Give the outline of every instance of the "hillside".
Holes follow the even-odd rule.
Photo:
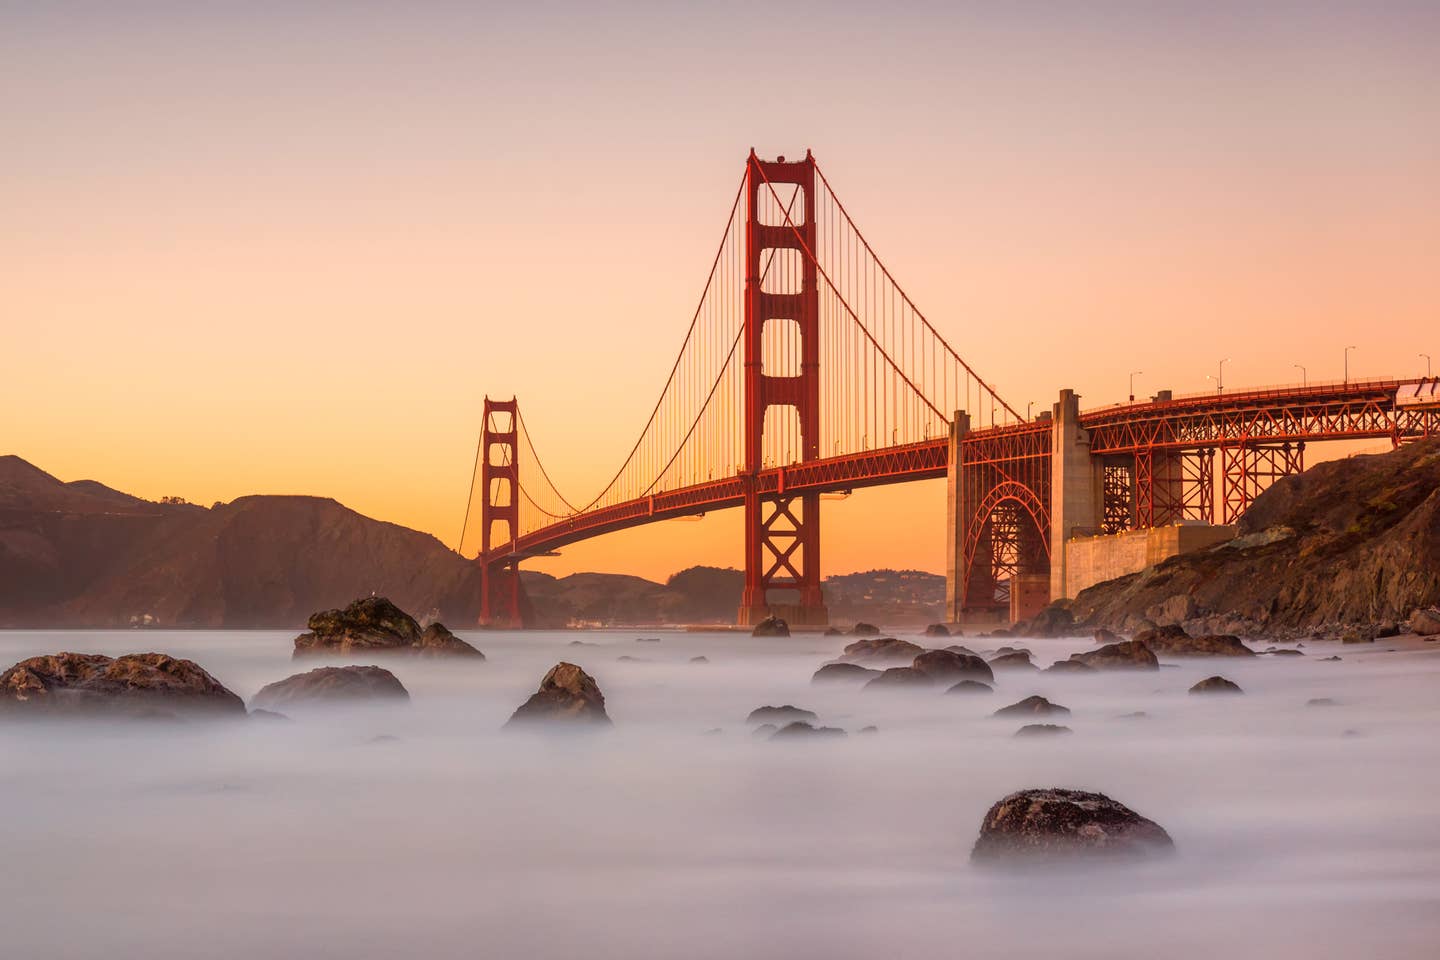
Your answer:
[[[1169,560],[1141,572],[1084,590],[1069,606],[1077,622],[1124,629],[1146,619],[1158,622],[1186,621],[1202,631],[1250,633],[1300,633],[1318,630],[1367,629],[1387,621],[1404,621],[1415,608],[1440,603],[1440,438],[1391,452],[1322,463],[1299,475],[1281,480],[1261,495],[1241,519],[1238,539],[1215,548]]]

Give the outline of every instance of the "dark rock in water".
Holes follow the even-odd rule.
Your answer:
[[[650,643],[657,643],[661,642],[659,638],[655,638],[637,638],[635,642]]]
[[[1037,695],[1033,695],[1015,703],[997,710],[993,715],[997,717],[1032,716],[1069,715],[1071,711],[1066,707],[1052,703],[1045,698]]]
[[[1325,707],[1338,706],[1338,702],[1331,698],[1327,697],[1320,697],[1307,700],[1306,707]]]
[[[831,727],[817,726],[805,722],[795,721],[787,724],[776,731],[769,737],[770,741],[809,738],[842,738],[848,735],[843,729]]]
[[[756,624],[752,632],[752,637],[790,637],[790,630],[787,621],[779,617],[771,616]]]
[[[629,655],[621,655],[616,658],[617,662],[645,663],[650,661],[643,658],[640,658]]]
[[[946,690],[946,694],[966,695],[989,694],[993,693],[993,688],[985,683],[973,680],[962,680]]]
[[[1066,726],[1054,724],[1027,724],[1017,730],[1013,736],[1020,737],[1044,736],[1057,735],[1067,735],[1073,733],[1072,729]]]
[[[1042,671],[1052,673],[1096,673],[1096,668],[1086,663],[1073,659],[1056,661]]]
[[[1238,694],[1243,693],[1242,689],[1236,684],[1220,676],[1213,676],[1198,682],[1190,688],[1189,693],[1194,694]]]
[[[268,709],[302,707],[312,705],[373,699],[409,700],[408,692],[391,672],[378,666],[351,666],[323,667],[289,677],[263,687],[252,700],[252,706]]]
[[[294,658],[319,654],[351,655],[356,654],[399,653],[427,656],[466,656],[484,660],[482,652],[453,635],[443,624],[433,623],[422,631],[417,621],[384,597],[371,596],[357,600],[345,608],[314,613],[307,622],[309,632],[299,635],[294,642]]]
[[[951,635],[951,632],[945,624],[937,623],[929,625],[925,628],[924,635],[928,637],[947,637]]]
[[[1154,654],[1175,657],[1255,657],[1255,652],[1245,645],[1237,635],[1206,635],[1193,637],[1181,631],[1179,635],[1166,635],[1160,630],[1143,632],[1135,637],[1135,642],[1144,643]]]
[[[1031,661],[1029,652],[1013,652],[1000,655],[991,659],[988,664],[995,670],[1038,670]]]
[[[830,663],[824,665],[813,674],[811,684],[839,682],[858,682],[879,676],[881,671],[867,668],[854,663]]]
[[[158,653],[132,654],[114,658],[96,654],[63,653],[26,659],[0,674],[0,716],[48,717],[89,716],[166,719],[200,717],[245,717],[244,702],[194,662]]]
[[[746,724],[767,723],[783,724],[793,722],[806,722],[818,720],[818,716],[814,712],[786,704],[782,706],[763,706],[752,711],[747,717]]]
[[[777,731],[779,727],[772,723],[767,723],[761,725],[752,731],[752,737],[759,739],[767,739]]]
[[[857,622],[851,629],[851,635],[857,636],[868,637],[878,636],[880,632],[879,628],[874,624],[863,622]]]
[[[1024,653],[1027,657],[1031,655],[1031,651],[1027,648],[1021,647],[1016,647],[1008,645],[1004,645],[993,651],[994,655],[999,656],[1015,653]]]
[[[1426,636],[1440,634],[1440,608],[1432,607],[1414,610],[1409,621],[1409,630],[1416,635]]]
[[[1131,669],[1158,670],[1160,664],[1154,654],[1145,644],[1135,641],[1127,641],[1103,646],[1095,650],[1073,654],[1070,659],[1098,669]]]
[[[841,636],[845,635],[839,628],[831,626],[826,629],[823,635],[828,637]]]
[[[1304,652],[1298,649],[1282,648],[1267,651],[1268,655],[1275,656],[1305,656]]]
[[[868,725],[861,728],[857,731],[859,735],[878,734],[879,728],[874,725]]]
[[[931,677],[935,681],[951,683],[964,679],[969,679],[993,682],[994,676],[990,666],[977,656],[946,650],[931,650],[917,655],[912,662],[912,668]]]
[[[1006,635],[1012,636],[1053,637],[1072,635],[1076,632],[1074,615],[1069,609],[1061,603],[1053,603],[1043,609],[1027,622],[1015,625]]]
[[[1123,714],[1117,717],[1117,719],[1148,719],[1149,715],[1146,711],[1135,711],[1129,713]]]
[[[592,647],[599,645],[591,642],[577,640],[573,640],[568,643],[567,646],[574,647]]]
[[[888,637],[859,640],[848,644],[842,652],[841,660],[849,662],[869,662],[880,663],[911,664],[915,657],[925,652],[925,648],[907,641]]]
[[[986,814],[971,855],[972,862],[987,865],[1022,864],[1071,859],[1076,857],[1127,858],[1173,852],[1174,842],[1162,827],[1107,796],[1083,791],[1053,788],[1021,790],[998,801]]]
[[[251,719],[266,721],[280,721],[289,722],[290,718],[285,714],[264,709],[253,709],[248,713]]]
[[[1322,658],[1320,662],[1339,662],[1343,659],[1338,656],[1329,656],[1331,657]]]
[[[1102,627],[1096,629],[1093,636],[1094,642],[1098,644],[1110,644],[1122,642],[1124,638],[1108,629]]]
[[[505,726],[553,724],[597,726],[611,726],[611,720],[606,712],[604,697],[594,679],[578,666],[567,662],[560,662],[544,676],[536,693],[517,709]]]
[[[929,674],[911,667],[893,667],[886,670],[866,683],[863,689],[896,689],[930,687],[936,683],[936,679]]]
[[[710,662],[707,657],[703,655],[693,657],[688,661],[693,664],[705,664]]]
[[[953,653],[961,654],[967,656],[980,658],[980,654],[973,650],[965,646],[957,644],[951,644],[942,649],[946,651]]]

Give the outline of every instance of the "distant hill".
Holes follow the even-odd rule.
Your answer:
[[[313,611],[342,606],[358,597],[378,592],[418,617],[433,614],[455,628],[469,628],[479,619],[479,569],[430,535],[360,515],[332,499],[297,496],[249,496],[211,507],[143,500],[91,480],[66,483],[15,456],[0,457],[0,627],[117,627],[145,621],[161,626],[234,627],[300,627]],[[743,583],[741,570],[696,566],[675,574],[663,584],[632,576],[583,572],[561,578],[526,570],[522,579],[541,625],[560,627],[572,622],[615,624],[733,624]],[[928,622],[939,618],[945,585],[942,577],[918,572],[881,570],[830,578],[825,585],[833,621]]]

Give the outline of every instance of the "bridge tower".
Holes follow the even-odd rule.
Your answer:
[[[519,534],[518,408],[515,397],[507,401],[492,400],[487,396],[484,403],[481,448],[481,470],[482,492],[481,508],[482,544],[479,559],[481,570],[481,625],[515,630],[523,626],[518,557],[496,560],[494,547],[508,547],[507,553],[512,553]],[[496,524],[504,524],[506,536],[502,539],[494,536]]]
[[[815,164],[810,152],[799,162],[763,161],[752,150],[747,160],[744,321],[744,466],[745,584],[738,616],[740,624],[754,624],[774,613],[794,624],[824,625],[828,620],[820,580],[819,494],[786,495],[783,468],[776,491],[762,495],[757,477],[763,468],[765,414],[772,407],[791,408],[798,417],[802,462],[819,458],[820,375],[819,302],[816,261]],[[767,325],[778,320],[787,331],[798,331],[800,364],[798,373],[771,373],[765,349]],[[781,211],[776,222],[762,222],[762,194],[770,198],[773,184],[798,187],[788,216]],[[797,271],[766,269],[787,256],[800,267]],[[791,594],[792,602],[771,602],[771,589]],[[792,287],[777,290],[770,277],[792,280]]]

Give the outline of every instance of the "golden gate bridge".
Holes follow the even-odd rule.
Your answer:
[[[522,627],[527,611],[518,564],[574,543],[622,529],[732,507],[744,508],[744,587],[736,619],[746,625],[777,613],[797,625],[827,622],[820,572],[820,497],[829,492],[947,477],[947,616],[954,622],[1007,606],[1007,586],[1023,575],[1050,584],[1044,598],[1063,595],[1064,541],[1074,536],[1158,527],[1188,520],[1230,524],[1277,477],[1303,471],[1306,442],[1387,437],[1394,444],[1440,433],[1440,386],[1434,378],[1347,381],[1176,397],[1164,391],[1151,400],[1082,412],[1072,391],[1034,418],[1020,415],[938,332],[870,246],[809,151],[800,161],[763,160],[751,151],[686,336],[649,418],[610,481],[589,499],[566,497],[552,483],[515,400],[486,399],[469,504],[478,502],[483,624]],[[459,549],[463,552],[472,514],[468,507]]]

